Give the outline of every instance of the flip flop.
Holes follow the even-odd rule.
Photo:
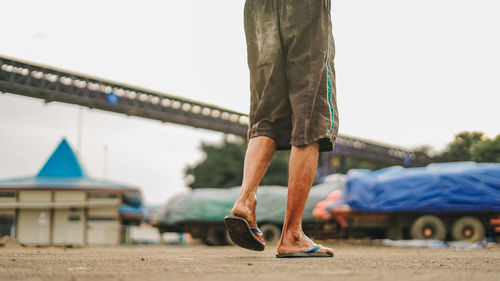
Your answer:
[[[326,253],[316,253],[316,251],[320,249],[323,246],[318,244],[316,246],[309,250],[304,252],[294,253],[277,253],[276,256],[278,258],[297,258],[316,257],[333,257],[333,252],[332,254]]]
[[[233,243],[243,248],[256,251],[263,251],[265,247],[264,243],[261,242],[254,233],[262,233],[258,228],[250,227],[245,219],[235,216],[227,216],[223,219],[228,233]]]

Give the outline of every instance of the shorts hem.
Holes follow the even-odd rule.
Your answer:
[[[308,140],[301,138],[292,138],[291,145],[299,147],[302,147],[307,146],[316,142],[319,142],[319,150],[320,152],[333,151],[336,137],[332,136],[323,135],[321,136],[315,137],[307,139]]]

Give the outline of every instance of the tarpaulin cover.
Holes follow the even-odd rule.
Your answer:
[[[479,164],[471,162],[459,162],[457,163],[450,163],[432,164],[426,167],[418,168],[411,168],[393,167],[380,170],[374,172],[366,170],[352,170],[348,173],[348,177],[343,197],[344,202],[348,204],[352,210],[367,211],[433,211],[437,212],[452,211],[500,211],[500,164]]]
[[[213,221],[222,220],[225,216],[230,214],[234,203],[239,193],[240,187],[236,187],[228,189],[219,189],[209,188],[197,189],[177,196],[171,199],[166,205],[159,217],[159,223],[167,225],[174,225],[178,223],[190,221]],[[259,223],[282,223],[285,216],[287,192],[287,188],[280,186],[260,186],[257,195],[258,202],[256,212]],[[341,188],[345,183],[345,177],[337,177],[336,180],[318,185],[312,187],[307,201],[303,217],[303,222],[314,221],[312,211],[316,204],[330,194],[333,190]]]

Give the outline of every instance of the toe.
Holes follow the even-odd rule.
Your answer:
[[[321,245],[321,247],[319,251],[320,252],[322,253],[326,253],[332,255],[334,254],[334,250],[332,249]]]
[[[263,237],[262,233],[257,233],[259,232],[255,233],[254,233],[257,238],[263,243],[265,244],[265,241]]]

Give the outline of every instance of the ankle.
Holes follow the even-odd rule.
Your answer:
[[[242,195],[241,193],[236,200],[235,205],[241,205],[252,208],[255,208],[257,202],[256,197],[256,193],[254,192],[250,192],[250,193]]]
[[[300,229],[285,229],[283,232],[283,238],[282,240],[286,241],[288,243],[293,243],[301,241],[303,239],[304,235],[303,231]]]
[[[249,196],[251,197],[243,198],[238,198],[235,203],[232,210],[232,214],[234,215],[246,217],[249,214],[254,214],[257,203],[254,196]]]

